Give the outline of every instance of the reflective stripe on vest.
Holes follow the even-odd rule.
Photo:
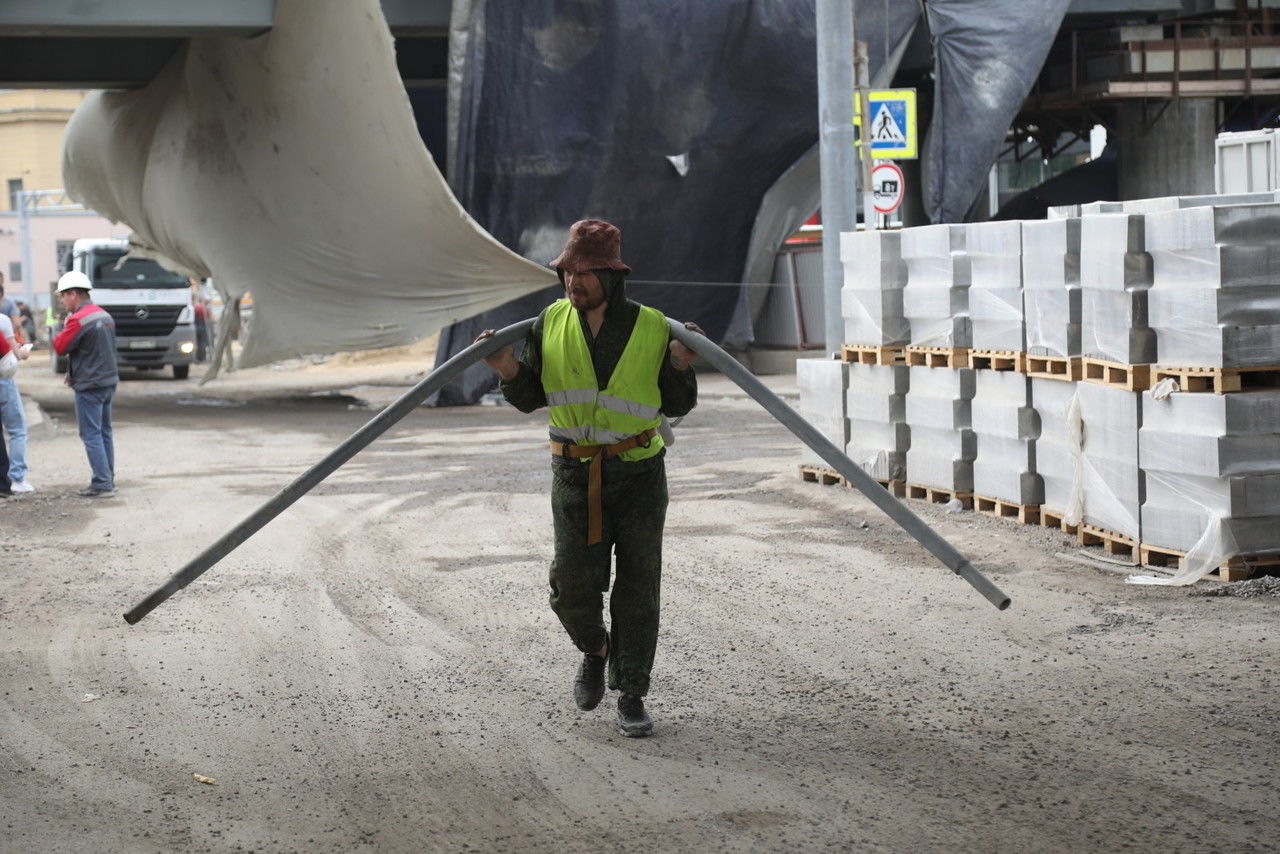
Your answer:
[[[642,306],[629,340],[604,390],[599,388],[585,334],[577,312],[565,298],[550,305],[545,315],[542,337],[542,384],[548,401],[549,431],[552,440],[583,445],[610,445],[659,425],[661,398],[656,379],[666,356],[669,334],[666,318],[655,309]],[[619,458],[634,461],[655,455],[664,447],[660,436],[655,436],[648,445],[623,452]]]

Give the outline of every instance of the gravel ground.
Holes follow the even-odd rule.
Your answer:
[[[549,478],[541,419],[496,406],[417,411],[221,563],[132,628],[119,615],[365,421],[373,410],[351,407],[354,397],[385,404],[420,369],[382,366],[377,370],[259,370],[208,385],[143,378],[124,383],[117,410],[120,495],[105,501],[72,496],[88,479],[67,392],[31,367],[21,381],[50,417],[30,447],[36,494],[2,503],[4,571],[0,573],[0,848],[6,851],[344,851],[851,850],[874,851],[1276,851],[1280,724],[1276,698],[1280,621],[1273,580],[1250,582],[1271,595],[1199,595],[1246,588],[1203,583],[1189,590],[1125,585],[1119,568],[1080,559],[1064,534],[910,502],[1014,599],[999,613],[850,490],[801,482],[797,442],[721,377],[704,378],[702,404],[683,424],[668,463],[672,497],[665,551],[663,631],[649,704],[658,726],[647,741],[618,737],[609,700],[591,714],[577,711],[569,695],[576,655],[546,604]]]

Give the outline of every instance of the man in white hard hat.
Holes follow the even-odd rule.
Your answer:
[[[109,497],[115,494],[114,473],[114,451],[111,417],[112,400],[118,381],[116,354],[115,324],[110,314],[91,302],[92,283],[84,273],[72,270],[60,277],[56,290],[59,302],[68,313],[65,328],[53,338],[53,348],[57,354],[67,356],[68,366],[66,381],[75,391],[75,404],[80,433],[92,472],[91,484],[77,494],[88,498]]]

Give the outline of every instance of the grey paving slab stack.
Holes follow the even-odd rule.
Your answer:
[[[977,370],[975,374],[975,394],[971,406],[971,421],[976,440],[976,454],[973,464],[973,490],[976,495],[1022,505],[1041,505],[1044,499],[1044,485],[1037,471],[1035,440],[1039,433],[1039,420],[1031,404],[1030,381],[1025,375],[1011,371]]]
[[[1021,222],[1022,248],[1023,299],[1026,339],[1026,352],[1032,355],[1065,358],[1081,355],[1081,305],[1080,272],[1081,219],[1074,217]]]
[[[1083,444],[1080,450],[1079,483],[1072,486],[1078,489],[1082,505],[1082,522],[1137,540],[1141,539],[1140,509],[1142,501],[1142,479],[1138,461],[1138,432],[1141,425],[1141,393],[1081,381],[1075,386],[1082,428]]]
[[[1153,286],[1149,295],[1149,320],[1158,340],[1160,365],[1184,367],[1248,367],[1280,365],[1280,204],[1198,207],[1150,214],[1146,217],[1147,246],[1153,262]]]
[[[1139,435],[1139,459],[1146,481],[1145,500],[1141,508],[1144,544],[1182,552],[1196,551],[1213,558],[1210,569],[1230,556],[1280,552],[1280,392],[1251,392],[1227,394],[1174,393],[1161,400],[1146,392],[1143,396],[1143,422]]]
[[[1081,216],[1080,276],[1082,307],[1082,353],[1085,357],[1126,364],[1149,364],[1156,360],[1156,337],[1148,322],[1148,295],[1152,282],[1151,258],[1145,247],[1145,217],[1140,214],[1103,213]]]
[[[907,278],[903,293],[903,306],[910,333],[910,344],[923,347],[967,348],[972,346],[969,310],[970,263],[966,248],[966,225],[938,224],[901,230],[901,254],[907,269]]]
[[[970,286],[968,292],[968,304],[971,327],[971,346],[976,349],[1021,352],[1025,349],[1023,312],[1022,225],[1017,221],[994,221],[966,225],[966,244],[970,270]]]
[[[1035,466],[1043,487],[1042,512],[1050,512],[1057,516],[1065,517],[1071,504],[1073,485],[1076,475],[1076,443],[1069,428],[1068,415],[1076,389],[1076,383],[1050,379],[1032,377],[1030,381],[1030,396],[1038,427],[1035,443]]]
[[[841,361],[824,358],[810,358],[796,360],[796,379],[799,396],[798,413],[838,448],[846,448],[849,439],[848,426],[845,410],[845,397],[847,386],[849,365]],[[807,446],[802,447],[801,464],[827,468],[831,466]]]
[[[910,343],[909,327],[903,311],[903,289],[906,283],[906,267],[901,256],[901,231],[861,231],[841,234],[841,255],[844,272],[844,282],[841,293],[845,335],[844,343],[854,345],[901,346]]]
[[[975,371],[968,369],[910,367],[905,412],[910,431],[910,446],[906,455],[907,481],[912,484],[959,492],[971,492],[973,488],[973,463],[976,453],[976,441],[972,426],[971,404],[975,394]]]
[[[909,386],[909,370],[904,366],[849,364],[845,407],[849,426],[846,455],[876,479],[885,481],[906,479],[906,454],[910,446],[910,431],[906,422],[905,401]]]

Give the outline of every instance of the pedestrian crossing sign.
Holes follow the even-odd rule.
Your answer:
[[[873,90],[868,93],[869,111],[872,118],[867,136],[870,141],[872,158],[913,159],[918,158],[917,130],[917,112],[916,89]],[[861,129],[860,101],[854,93],[854,124]]]

